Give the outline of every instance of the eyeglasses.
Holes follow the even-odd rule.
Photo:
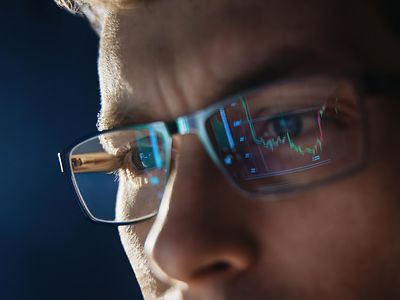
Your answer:
[[[86,215],[93,221],[111,223],[120,225],[140,222],[156,215],[170,174],[172,135],[196,134],[212,160],[223,174],[239,191],[268,200],[268,194],[288,191],[326,181],[353,170],[361,164],[364,158],[364,126],[362,110],[356,93],[350,82],[343,79],[321,78],[306,78],[300,80],[284,82],[243,93],[186,116],[182,116],[171,122],[158,122],[130,126],[101,132],[74,145],[59,155],[61,167],[71,178],[81,206]]]

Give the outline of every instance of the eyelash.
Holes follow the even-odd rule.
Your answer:
[[[119,171],[121,170],[126,171],[128,175],[133,176],[139,176],[142,172],[143,174],[143,170],[137,169],[134,170],[134,168],[131,156],[135,150],[136,149],[138,149],[132,145],[126,145],[122,147],[121,147],[116,154],[116,158],[118,161],[120,168],[113,173],[117,173],[118,178],[119,176]]]

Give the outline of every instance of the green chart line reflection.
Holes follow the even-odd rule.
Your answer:
[[[276,148],[283,144],[288,143],[290,148],[297,153],[303,155],[306,153],[310,155],[314,158],[318,153],[318,152],[322,152],[323,134],[321,123],[321,119],[323,116],[326,107],[324,105],[317,113],[317,120],[319,132],[319,137],[317,137],[315,142],[313,146],[304,148],[296,144],[293,139],[287,131],[285,136],[280,136],[266,140],[261,137],[257,137],[254,127],[253,122],[251,119],[249,111],[246,102],[245,98],[241,98],[241,103],[245,113],[247,121],[249,125],[252,138],[255,144],[260,145],[272,151]]]

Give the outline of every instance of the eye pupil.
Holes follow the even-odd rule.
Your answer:
[[[133,149],[130,156],[131,162],[134,167],[139,170],[143,170],[147,167],[143,164],[143,153],[140,152],[139,149]]]
[[[155,161],[153,156],[152,149],[149,147],[139,147],[141,148],[136,148],[132,150],[130,159],[132,164],[136,169],[141,170],[150,169],[155,167]]]
[[[295,136],[299,135],[302,130],[302,123],[301,119],[298,115],[292,114],[294,115],[288,115],[279,117],[274,120],[273,123],[274,130],[278,136],[282,136],[287,134],[286,133],[292,134],[290,135]]]

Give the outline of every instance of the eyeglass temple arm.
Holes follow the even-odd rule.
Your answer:
[[[115,170],[119,168],[120,164],[117,158],[113,155],[103,152],[93,152],[95,153],[76,154],[70,156],[72,171],[75,173],[84,173],[105,172],[110,172]]]

